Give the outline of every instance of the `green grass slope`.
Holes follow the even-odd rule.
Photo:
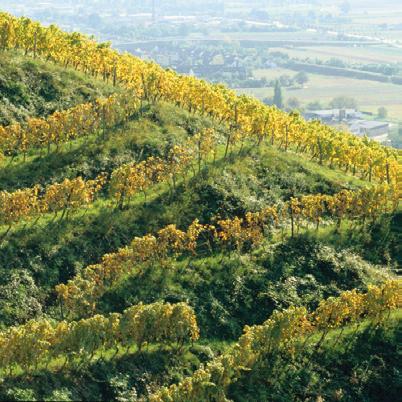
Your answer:
[[[169,302],[186,301],[195,309],[202,339],[179,356],[172,349],[150,346],[143,354],[133,349],[112,359],[110,351],[105,351],[90,364],[63,368],[61,362],[53,362],[48,369],[41,367],[32,374],[5,375],[0,384],[0,400],[103,400],[132,401],[161,386],[178,382],[205,362],[220,354],[240,336],[244,325],[261,324],[274,310],[296,305],[314,309],[322,299],[352,288],[366,289],[368,284],[377,283],[390,276],[401,257],[398,236],[400,215],[388,216],[363,226],[345,221],[338,231],[331,220],[325,220],[320,228],[304,227],[292,238],[287,227],[266,234],[266,239],[259,248],[201,250],[196,256],[183,256],[136,266],[101,298],[98,313],[121,312],[129,305],[163,300]],[[106,188],[91,207],[76,210],[63,220],[46,214],[36,221],[18,224],[0,244],[0,328],[21,324],[32,318],[49,317],[60,320],[60,310],[55,297],[54,286],[70,279],[88,265],[98,262],[102,256],[128,244],[133,237],[155,232],[166,225],[173,223],[183,230],[197,217],[201,223],[213,223],[220,218],[232,218],[306,194],[333,194],[345,188],[356,189],[368,183],[318,164],[291,152],[283,152],[266,144],[258,148],[247,145],[224,158],[224,141],[217,156],[200,169],[195,168],[179,179],[175,189],[165,182],[150,188],[146,201],[141,193],[133,197],[123,210],[117,209]],[[41,187],[77,176],[92,179],[101,173],[109,175],[116,168],[126,163],[144,160],[151,156],[165,157],[172,145],[180,144],[203,128],[212,127],[221,133],[223,128],[210,119],[189,113],[167,103],[144,106],[127,124],[110,129],[107,133],[73,141],[44,157],[37,149],[30,151],[25,161],[20,157],[0,161],[0,189],[10,191],[37,185]],[[337,400],[333,395],[347,395],[346,400],[380,401],[386,387],[397,393],[397,384],[391,371],[397,368],[394,356],[397,330],[393,327],[383,333],[362,334],[359,344],[347,354],[341,349],[329,350],[304,368],[302,361],[273,386],[268,367],[260,367],[234,384],[230,391],[232,400],[243,401],[331,400]],[[67,69],[26,58],[17,53],[0,53],[0,124],[33,116],[40,116],[119,90]],[[370,365],[373,359],[382,363],[373,371]],[[369,353],[376,350],[379,356],[370,360]],[[357,383],[350,383],[357,369]],[[309,386],[307,394],[300,390]]]
[[[267,205],[271,205],[304,194],[323,193],[332,194],[343,188],[355,188],[361,185],[359,181],[324,167],[319,167],[295,155],[283,153],[267,146],[259,150],[245,148],[241,153],[236,151],[226,161],[219,156],[215,163],[210,163],[199,173],[191,173],[174,192],[165,183],[154,187],[145,201],[142,193],[133,198],[128,208],[122,210],[116,209],[106,190],[91,208],[76,211],[63,221],[48,214],[37,221],[17,225],[0,246],[0,282],[4,292],[3,302],[4,308],[0,316],[4,324],[11,325],[18,317],[18,323],[39,312],[27,306],[28,301],[37,301],[34,306],[52,306],[52,290],[56,284],[67,281],[81,269],[100,260],[101,256],[128,244],[133,237],[154,232],[168,224],[175,223],[180,228],[186,228],[196,217],[203,223],[209,223],[218,217],[227,218],[244,215],[247,211],[256,211]],[[95,136],[85,141],[76,141],[59,152],[41,158],[33,153],[26,162],[18,161],[4,165],[0,173],[1,182],[9,191],[38,184],[43,185],[80,175],[88,179],[93,178],[102,172],[108,173],[121,164],[146,158],[153,155],[162,156],[172,144],[181,142],[196,129],[212,123],[193,116],[169,105],[163,104],[145,110],[125,127],[119,127],[107,133],[106,140]],[[301,244],[318,242],[323,247],[327,244],[336,255],[341,234],[333,234],[333,226],[316,232],[312,229],[309,237],[301,237]],[[141,301],[144,293],[125,300],[126,296],[120,292],[115,302],[110,304],[108,310],[124,305],[133,299]],[[21,299],[7,296],[15,281],[21,286]],[[288,243],[280,234],[276,234],[268,241],[285,247]],[[153,300],[164,297],[171,290],[166,289],[153,295]],[[236,332],[247,322],[242,319],[235,324]],[[346,243],[350,233],[346,226],[342,234]],[[216,258],[209,270],[213,276],[215,266],[221,258]],[[269,259],[270,251],[263,250],[261,259]],[[228,284],[231,276],[227,276],[222,286],[222,292]],[[190,294],[186,291],[180,298],[189,298]],[[359,248],[359,241],[355,240],[355,253]],[[25,291],[32,295],[25,301]],[[149,291],[153,288],[150,280]],[[373,262],[386,262],[380,259]]]
[[[66,109],[75,105],[89,101],[99,97],[109,95],[115,90],[113,87],[87,77],[70,69],[65,69],[61,67],[23,56],[17,52],[2,52],[0,60],[0,124],[5,125],[23,121],[32,116],[39,117],[46,116],[58,110]]]
[[[401,329],[401,309],[391,315],[382,326],[374,326],[368,321],[357,327],[347,327],[341,332],[337,330],[330,331],[325,341],[317,351],[316,346],[319,336],[307,340],[294,357],[285,351],[269,353],[264,359],[258,360],[250,369],[245,370],[228,385],[226,393],[228,400],[239,402],[286,401],[326,400],[331,401],[397,401],[400,390],[399,374],[401,367],[398,345]],[[71,401],[82,400],[91,401],[108,400],[147,401],[147,396],[162,384],[179,382],[193,373],[198,367],[231,350],[235,342],[222,342],[210,341],[197,343],[178,355],[171,349],[151,345],[141,352],[133,348],[121,352],[116,356],[112,350],[102,350],[92,362],[83,365],[77,358],[66,371],[61,360],[52,362],[47,368],[38,368],[28,376],[20,373],[6,379],[0,386],[0,398],[9,401]],[[212,396],[208,401],[218,401],[223,400]]]
[[[245,372],[243,376],[231,385],[228,397],[235,402],[284,401],[302,401],[311,400],[334,401],[397,401],[401,392],[400,376],[401,364],[398,349],[398,338],[401,333],[401,313],[400,311],[389,319],[385,326],[377,327],[370,325],[363,326],[356,334],[354,328],[348,328],[341,336],[339,330],[330,332],[327,340],[319,351],[308,345],[297,358],[293,359],[285,354],[273,356],[270,361],[264,360],[255,365],[250,372]]]

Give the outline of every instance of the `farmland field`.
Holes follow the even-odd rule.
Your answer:
[[[301,40],[306,41],[329,40],[334,39],[327,36],[319,36],[316,31],[299,30],[295,31],[286,31],[264,32],[239,32],[211,33],[203,39],[225,40],[230,41],[244,40],[261,41],[299,41]]]
[[[337,96],[347,96],[356,99],[359,107],[362,111],[376,112],[379,107],[383,106],[387,108],[389,113],[389,117],[396,120],[402,120],[402,87],[394,84],[355,79],[343,77],[326,76],[315,74],[308,74],[309,80],[307,84],[303,87],[282,88],[285,100],[291,97],[297,98],[304,107],[310,102],[320,101],[324,106]],[[291,70],[280,68],[272,69],[256,70],[254,74],[256,78],[260,78],[264,77],[271,81],[282,75],[294,76],[296,72]],[[273,88],[248,88],[244,89],[238,89],[239,92],[255,96],[260,99],[264,99],[273,95]]]
[[[381,45],[377,46],[367,46],[363,47],[343,46],[335,46],[327,47],[323,46],[305,47],[291,47],[277,48],[276,50],[286,53],[291,57],[295,57],[300,59],[313,58],[324,60],[328,60],[335,57],[340,59],[348,63],[389,63],[402,62],[402,47]]]

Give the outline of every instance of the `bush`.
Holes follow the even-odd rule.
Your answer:
[[[8,401],[37,401],[34,390],[33,390],[29,388],[22,388],[15,387],[8,389],[6,393]]]
[[[50,396],[44,398],[44,401],[52,401],[57,402],[55,401],[66,402],[72,401],[75,399],[73,399],[71,391],[66,388],[62,388],[60,389],[56,389],[52,392]]]
[[[206,362],[214,358],[215,354],[209,346],[199,345],[193,345],[189,350],[190,352],[196,356],[200,361],[205,363]]]

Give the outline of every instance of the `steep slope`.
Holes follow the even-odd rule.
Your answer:
[[[66,46],[47,56],[57,64],[41,60],[28,61],[17,51],[3,51],[10,69],[24,69],[27,63],[49,72],[66,90],[51,107],[67,108],[81,102],[81,94],[71,100],[69,91],[82,85],[93,87],[84,102],[115,92],[129,97],[138,94],[134,108],[127,109],[124,97],[111,112],[102,102],[92,122],[92,113],[83,116],[92,123],[75,131],[68,120],[58,131],[69,134],[58,143],[51,135],[48,150],[41,136],[50,134],[42,128],[28,139],[32,145],[26,153],[17,140],[13,155],[4,147],[0,171],[0,196],[11,202],[0,204],[0,323],[4,330],[0,334],[0,397],[6,400],[137,400],[158,392],[160,387],[179,383],[201,365],[229,351],[247,325],[258,325],[284,310],[304,307],[313,312],[323,299],[354,289],[371,292],[357,318],[376,317],[378,307],[384,324],[400,320],[399,311],[389,321],[384,313],[397,305],[381,298],[381,288],[370,288],[393,277],[392,270],[400,256],[397,243],[392,186],[395,178],[392,151],[350,138],[348,134],[330,133],[322,126],[310,126],[297,116],[288,116],[273,109],[259,109],[262,117],[271,116],[276,131],[268,135],[260,130],[272,120],[258,120],[253,107],[261,107],[248,98],[233,99],[224,89],[190,81],[125,56],[118,60],[118,69],[102,63],[89,67],[87,53],[107,61],[108,47],[94,46],[84,38],[61,34]],[[306,397],[339,395],[335,384],[319,388],[319,382],[335,380],[352,400],[360,392],[369,401],[382,400],[381,378],[396,392],[396,383],[387,366],[398,369],[392,354],[395,349],[396,329],[376,333],[371,327],[361,338],[349,337],[357,346],[348,356],[349,339],[344,340],[345,351],[329,343],[304,372],[303,361],[278,354],[286,368],[276,386],[268,363],[224,386],[225,395],[236,400],[302,400]],[[357,349],[365,339],[367,348],[384,347],[383,364],[376,372],[375,390],[370,390],[368,378],[358,377],[358,385],[347,386],[353,363],[371,368],[367,355]],[[181,83],[201,89],[194,98],[202,107],[176,99]],[[12,78],[16,87],[26,85],[26,74],[18,72]],[[75,47],[84,46],[85,52],[59,63]],[[122,79],[126,67],[129,72],[134,63],[141,67],[132,78]],[[50,115],[33,107],[22,117]],[[221,94],[230,96],[226,103],[207,103],[207,96],[216,101]],[[96,192],[86,191],[87,183],[100,179]],[[22,110],[25,100],[15,97],[16,108]],[[307,381],[311,395],[299,393]],[[387,293],[394,300],[396,286]],[[314,324],[314,312],[307,315]],[[306,133],[318,140],[313,144]],[[28,46],[27,53],[38,51]]]
[[[89,101],[113,93],[116,89],[111,85],[103,84],[75,71],[24,56],[17,52],[3,53],[0,62],[0,125],[6,125],[18,121],[24,121],[30,116],[46,116],[58,110],[66,109],[75,105]]]

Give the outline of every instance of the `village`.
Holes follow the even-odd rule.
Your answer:
[[[388,136],[390,128],[390,123],[384,121],[368,120],[369,114],[360,112],[354,109],[326,109],[322,110],[308,111],[304,113],[304,117],[308,120],[318,120],[328,125],[341,128],[345,128],[349,131],[358,136],[366,136],[381,143],[387,143],[389,139]]]

